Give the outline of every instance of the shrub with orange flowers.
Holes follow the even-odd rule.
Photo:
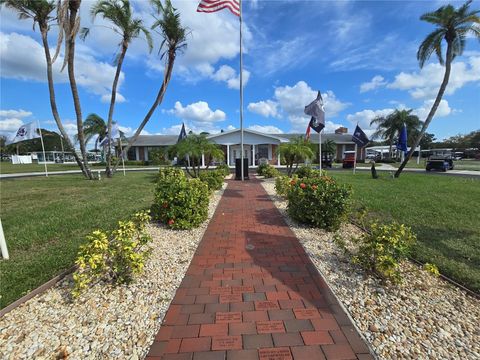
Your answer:
[[[323,176],[306,177],[295,181],[292,180],[287,190],[288,208],[289,215],[294,219],[300,222],[305,223],[331,231],[337,230],[346,218],[350,207],[351,188],[345,185],[339,184],[330,176],[323,175]]]

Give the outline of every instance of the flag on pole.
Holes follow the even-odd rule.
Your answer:
[[[178,138],[177,143],[178,143],[187,137],[187,133],[186,132],[184,123],[182,123],[182,127]]]
[[[357,125],[354,132],[352,136],[352,141],[358,145],[361,148],[365,146],[369,143],[369,139],[368,138],[361,128]]]
[[[209,13],[219,11],[225,9],[227,9],[235,15],[240,17],[240,7],[239,0],[202,0],[199,4],[197,8],[197,12],[202,12]]]
[[[112,125],[112,135],[109,137],[112,139],[117,139],[121,137],[120,131],[118,126],[119,125],[115,123],[113,124]],[[108,143],[108,132],[107,130],[105,137],[102,139],[99,135],[99,137],[97,140],[101,146],[106,146]]]
[[[407,150],[407,130],[405,122],[399,134],[398,143],[397,141],[396,147],[398,150],[402,150],[406,156]]]
[[[307,128],[306,135],[306,139],[308,140],[310,136],[310,130],[313,128],[318,134],[322,131],[325,126],[325,115],[323,99],[319,90],[317,96],[315,100],[305,107],[304,111],[306,115],[310,115],[311,119]]]
[[[17,131],[15,136],[12,140],[7,143],[11,144],[27,140],[35,139],[36,138],[40,138],[40,136],[38,132],[38,128],[36,124],[36,122],[30,122],[32,123],[25,124],[20,127]]]

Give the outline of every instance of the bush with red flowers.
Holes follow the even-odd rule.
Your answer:
[[[169,167],[171,168],[161,168],[158,175],[152,208],[152,216],[156,219],[174,229],[189,229],[198,226],[207,219],[209,200],[209,192],[208,185],[198,179],[188,179],[182,169]]]
[[[327,176],[318,176],[320,177],[304,178],[291,181],[287,191],[288,207],[288,213],[294,219],[300,222],[305,223],[331,231],[337,230],[342,222],[346,219],[349,209],[351,190],[348,186],[339,184],[331,177]]]

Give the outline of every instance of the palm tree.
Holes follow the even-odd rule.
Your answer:
[[[158,28],[157,32],[159,32],[163,39],[160,48],[160,52],[165,45],[166,49],[162,54],[160,59],[166,58],[163,81],[156,98],[134,135],[130,138],[127,145],[123,150],[123,155],[127,154],[129,149],[136,140],[158,106],[162,101],[170,81],[175,60],[177,53],[186,47],[187,28],[182,27],[180,20],[180,15],[172,5],[170,0],[165,0],[165,5],[162,4],[161,0],[150,0],[158,16],[152,27],[154,30]],[[114,167],[113,171],[115,171],[120,162],[119,158]]]
[[[390,147],[389,152],[391,158],[392,155],[392,148],[395,140],[405,123],[407,129],[407,133],[409,137],[408,143],[411,144],[413,137],[418,131],[422,123],[416,115],[412,115],[412,109],[408,110],[396,110],[386,116],[377,117],[370,122],[370,125],[377,124],[377,129],[371,138],[382,138],[386,140]]]
[[[191,134],[177,144],[170,147],[168,152],[171,154],[175,154],[180,158],[184,158],[188,157],[190,166],[185,162],[185,168],[188,174],[192,177],[198,177],[200,173],[200,169],[202,162],[202,154],[204,157],[207,170],[211,161],[215,159],[224,159],[225,154],[217,145],[208,140],[205,134]]]
[[[77,136],[83,161],[87,171],[87,177],[90,179],[95,179],[89,168],[84,134],[82,112],[75,75],[75,51],[76,37],[79,31],[80,23],[79,8],[80,10],[81,0],[60,0],[57,9],[57,21],[59,28],[59,36],[57,44],[57,49],[53,60],[55,60],[59,52],[62,40],[65,39],[65,47],[64,60],[62,70],[67,66],[69,81],[75,110],[77,126]]]
[[[72,152],[75,159],[85,177],[89,178],[89,170],[87,164],[84,164],[77,154],[71,141],[62,124],[57,107],[53,76],[52,65],[54,61],[51,57],[48,39],[48,32],[51,24],[56,18],[51,14],[56,8],[53,0],[0,0],[0,6],[4,5],[18,12],[19,19],[33,19],[33,29],[38,24],[40,31],[46,59],[47,69],[47,79],[49,91],[50,104],[53,117],[60,132],[66,144],[68,150]]]
[[[289,142],[280,144],[278,148],[278,156],[282,156],[285,160],[287,167],[288,176],[291,176],[298,169],[299,163],[311,158],[314,156],[314,152],[310,143],[305,141],[303,135],[298,137],[294,138]],[[294,170],[293,165],[296,165]]]
[[[112,129],[112,121],[116,98],[118,82],[125,56],[131,41],[143,33],[147,41],[150,52],[153,48],[151,34],[143,25],[143,21],[138,18],[133,18],[132,11],[129,0],[99,0],[91,9],[91,13],[93,18],[99,15],[108,20],[114,25],[112,30],[121,36],[121,41],[119,44],[120,50],[116,60],[116,71],[112,87],[110,104],[107,122],[107,129],[108,143],[110,143],[110,136]],[[111,164],[111,147],[109,146],[107,151],[106,164],[106,173],[108,177],[112,177]],[[83,38],[88,35],[89,29],[82,29]]]
[[[420,142],[435,114],[448,84],[451,70],[451,65],[455,57],[462,54],[465,47],[467,35],[471,35],[476,38],[480,39],[480,17],[476,14],[480,13],[480,10],[471,11],[469,8],[472,0],[468,0],[466,3],[457,9],[450,5],[443,6],[433,12],[426,13],[419,18],[438,27],[434,31],[427,36],[420,46],[417,53],[417,57],[421,69],[434,51],[440,64],[445,66],[445,71],[442,83],[431,109],[412,147],[397,171],[394,177],[399,177],[405,166],[413,155],[413,153]],[[443,39],[447,45],[445,62],[443,57],[442,46]]]

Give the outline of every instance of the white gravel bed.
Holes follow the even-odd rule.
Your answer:
[[[404,281],[400,286],[387,288],[382,286],[379,280],[366,276],[361,269],[350,264],[333,242],[333,234],[320,229],[311,228],[295,222],[288,217],[286,211],[287,202],[276,194],[273,181],[267,179],[262,184],[278,208],[316,266],[323,275],[336,295],[350,313],[356,325],[371,344],[380,359],[480,359],[480,301],[468,295],[463,291],[440,278],[435,277],[409,262],[403,263]],[[359,233],[359,229],[347,223],[339,230],[339,234],[346,238]]]
[[[198,245],[216,208],[226,186],[222,189],[214,193],[210,201],[208,220],[197,229],[183,231],[167,229],[163,226],[154,224],[148,226],[153,239],[152,244],[153,252],[145,267],[145,271],[132,285],[115,287],[104,285],[97,285],[89,289],[73,303],[68,301],[73,279],[69,276],[44,293],[33,298],[0,318],[0,359],[55,359],[59,358],[78,359],[140,359],[145,357],[154,338],[159,329],[166,311],[186,271]]]

